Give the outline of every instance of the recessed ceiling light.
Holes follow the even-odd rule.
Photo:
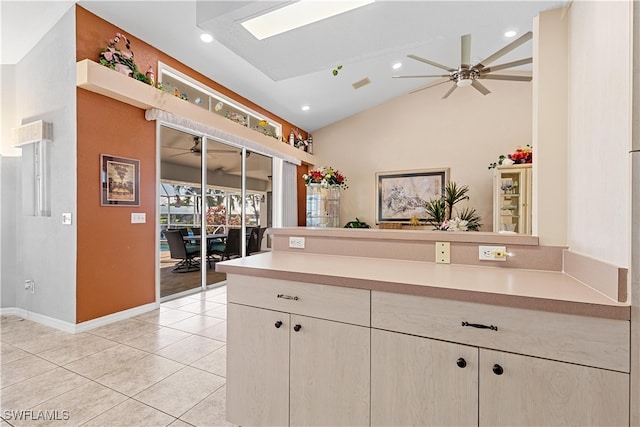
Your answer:
[[[402,67],[402,63],[401,62],[397,62],[392,65],[392,67],[395,71],[396,70]]]
[[[509,38],[513,37],[517,34],[515,30],[509,30],[504,33],[504,36]]]
[[[207,33],[204,33],[200,35],[201,40],[206,43],[209,43],[213,41],[213,37],[212,35]]]
[[[310,110],[310,106],[309,105],[305,105],[301,107],[302,111],[308,111]]]
[[[375,0],[326,1],[308,0],[301,0],[284,7],[279,8],[264,14],[247,20],[240,24],[259,40],[260,40],[322,20],[366,5],[371,3]]]

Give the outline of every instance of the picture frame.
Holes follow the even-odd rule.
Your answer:
[[[449,168],[444,168],[432,169],[382,172],[376,173],[376,224],[388,222],[403,223],[409,223],[412,217],[417,217],[421,219],[426,217],[425,204],[431,200],[443,196],[446,183],[449,179]]]
[[[140,206],[140,160],[104,154],[100,154],[101,176],[101,206]]]

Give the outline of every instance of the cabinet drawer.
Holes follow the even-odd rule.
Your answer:
[[[616,320],[538,311],[449,300],[373,291],[371,298],[371,327],[493,349],[563,361],[625,372],[629,372],[630,334],[630,325],[628,321]],[[497,330],[463,326],[463,322],[474,325],[496,326]]]
[[[324,285],[232,274],[227,274],[227,302],[242,304],[286,312],[348,323],[363,326],[370,326],[370,290]]]

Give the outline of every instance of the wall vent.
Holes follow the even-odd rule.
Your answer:
[[[11,129],[11,136],[14,146],[18,147],[26,144],[35,143],[41,141],[53,141],[53,128],[52,123],[50,123],[41,120],[30,123]]]
[[[366,77],[352,84],[352,86],[354,89],[358,89],[372,82],[370,80],[368,77]]]

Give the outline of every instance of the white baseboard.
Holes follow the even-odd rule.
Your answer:
[[[26,319],[67,332],[72,333],[86,332],[92,329],[142,314],[153,310],[159,307],[159,303],[155,302],[108,315],[77,324],[67,322],[37,313],[32,312],[19,308],[14,307],[4,308],[0,308],[0,315],[14,315]]]

